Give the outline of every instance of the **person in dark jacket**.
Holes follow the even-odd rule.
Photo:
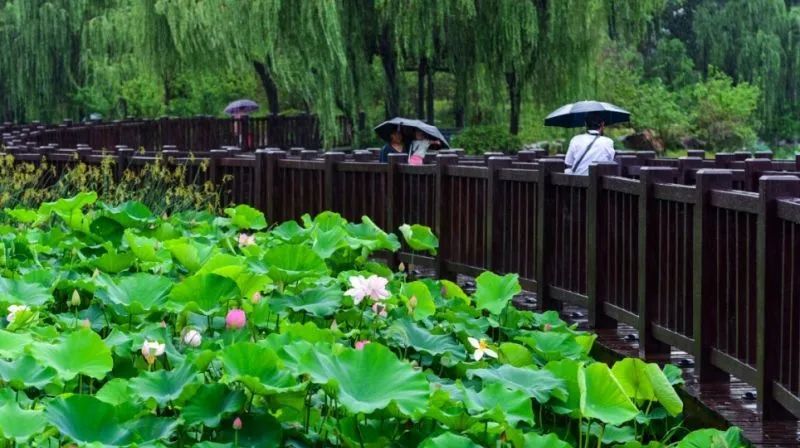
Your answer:
[[[390,135],[390,142],[384,145],[381,151],[379,161],[383,163],[388,163],[388,155],[394,153],[405,153],[406,151],[403,136],[399,129],[393,131]]]

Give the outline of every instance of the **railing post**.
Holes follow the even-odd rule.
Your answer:
[[[672,183],[676,173],[675,169],[666,167],[642,167],[640,173],[640,185],[638,227],[638,309],[639,313],[638,324],[640,357],[650,360],[669,361],[671,347],[653,338],[651,323],[655,320],[655,313],[649,302],[657,295],[658,264],[653,262],[652,255],[658,247],[658,235],[655,231],[659,226],[656,213],[656,203],[653,193],[653,183]]]
[[[130,160],[134,153],[134,150],[129,148],[125,148],[119,150],[116,155],[117,155],[117,179],[122,181],[125,171],[129,168]]]
[[[337,164],[345,160],[345,154],[340,152],[330,152],[323,154],[324,164],[324,183],[325,187],[324,204],[326,210],[335,211],[334,209],[339,190],[339,186],[337,183],[337,171],[336,173]]]
[[[608,243],[601,229],[605,224],[608,210],[600,205],[603,176],[616,176],[619,172],[619,165],[614,162],[606,162],[589,165],[589,186],[587,194],[587,275],[588,325],[592,328],[616,328],[616,321],[608,317],[605,313],[604,305],[605,297],[601,296],[598,286],[600,281],[598,273],[599,267],[599,254],[604,253],[608,250]]]
[[[440,243],[438,254],[435,261],[438,278],[453,279],[446,267],[446,262],[451,252],[451,248],[449,244],[449,240],[445,235],[445,229],[457,224],[452,222],[449,209],[445,204],[447,196],[446,192],[447,184],[447,166],[457,164],[458,162],[458,156],[453,154],[441,154],[436,156],[436,163],[437,167],[436,176],[435,219],[434,232],[438,236]]]
[[[485,249],[487,265],[487,270],[497,270],[499,265],[499,261],[503,255],[502,244],[496,244],[500,239],[500,232],[499,223],[501,222],[504,205],[499,187],[499,169],[511,167],[512,161],[511,157],[502,157],[492,156],[487,161],[487,167],[488,171],[487,182],[487,204],[485,217],[486,221],[486,227]]]
[[[700,382],[725,381],[729,380],[729,375],[711,364],[711,345],[719,330],[717,325],[716,312],[712,299],[716,294],[716,254],[718,242],[715,231],[715,213],[710,201],[710,191],[716,189],[731,189],[733,183],[732,172],[728,170],[712,169],[703,169],[698,171],[696,179],[696,199],[694,208],[693,249],[693,321],[695,372]]]
[[[278,215],[277,201],[279,200],[276,193],[276,185],[280,178],[278,161],[287,157],[286,153],[276,148],[266,148],[266,158],[263,178],[264,188],[264,197],[263,201],[265,214],[268,222],[276,222],[280,219]]]
[[[729,168],[731,163],[735,160],[735,155],[732,153],[716,153],[714,159],[716,168]]]
[[[393,232],[397,230],[402,223],[400,223],[400,214],[398,208],[398,191],[399,189],[397,185],[400,174],[398,169],[400,164],[407,160],[407,155],[402,153],[388,154],[386,181],[387,202],[386,207],[387,227],[386,231]],[[396,251],[390,254],[389,264],[392,269],[396,269],[399,264],[399,257]]]
[[[762,173],[771,169],[772,167],[772,162],[768,159],[761,159],[749,158],[744,161],[745,166],[744,170],[745,174],[744,185],[745,190],[753,192],[758,191],[759,187],[759,179]]]
[[[264,190],[264,177],[266,170],[267,151],[264,149],[257,149],[254,154],[255,159],[254,162],[253,193],[254,207],[263,212],[265,211]]]
[[[540,177],[538,188],[538,199],[537,222],[538,234],[536,235],[538,251],[536,255],[536,265],[537,297],[542,310],[561,310],[561,303],[549,297],[549,284],[552,262],[554,217],[559,215],[561,211],[555,210],[555,201],[551,179],[553,173],[563,173],[565,166],[562,159],[541,159],[539,163]]]
[[[678,160],[678,178],[677,183],[684,185],[688,185],[692,177],[690,175],[692,170],[698,170],[702,168],[703,164],[703,160],[698,157],[680,157]]]
[[[781,263],[783,251],[794,251],[795,247],[782,247],[778,234],[780,224],[776,212],[778,198],[800,198],[800,178],[786,175],[762,176],[759,186],[759,209],[757,225],[756,266],[757,283],[756,328],[757,339],[756,360],[756,384],[758,403],[764,419],[790,418],[790,414],[773,397],[773,381],[778,378],[781,352],[780,328],[775,323],[775,316],[783,312],[779,298],[781,294],[781,272],[784,268]]]

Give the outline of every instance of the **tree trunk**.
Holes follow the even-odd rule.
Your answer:
[[[387,119],[400,115],[399,111],[400,95],[400,87],[398,81],[398,74],[396,57],[390,36],[388,26],[383,29],[379,46],[379,51],[386,79],[387,91],[387,96],[385,104],[386,115]]]
[[[462,74],[456,73],[456,89],[453,101],[453,108],[455,127],[460,128],[464,127],[467,96],[467,78]]]
[[[277,86],[274,81],[274,80],[266,67],[263,63],[257,61],[253,61],[254,67],[258,75],[264,89],[267,97],[269,110],[271,115],[277,115],[280,111],[279,99]]]
[[[519,130],[521,96],[521,87],[516,72],[511,72],[506,74],[507,83],[510,103],[510,128],[509,130],[512,135],[518,134]]]
[[[427,67],[427,123],[431,125],[435,125],[434,114],[434,69],[430,63]]]
[[[425,77],[427,74],[427,61],[424,57],[419,60],[417,73],[418,77],[417,88],[416,115],[417,118],[422,119],[425,115]]]

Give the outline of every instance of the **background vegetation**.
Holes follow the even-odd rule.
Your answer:
[[[633,129],[651,129],[671,148],[679,147],[683,138],[694,135],[715,150],[750,148],[759,140],[774,147],[800,140],[800,0],[561,0],[557,2],[510,0],[348,0],[300,2],[289,0],[0,0],[0,119],[15,121],[81,119],[96,111],[105,117],[218,114],[229,100],[250,96],[265,105],[261,113],[292,113],[307,111],[319,114],[328,133],[335,127],[335,116],[343,114],[363,125],[359,144],[376,143],[368,127],[391,115],[419,116],[444,128],[490,126],[475,133],[495,135],[499,125],[526,142],[568,137],[569,132],[542,128],[542,116],[562,103],[588,98],[612,101],[633,111]]]

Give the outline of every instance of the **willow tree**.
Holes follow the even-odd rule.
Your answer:
[[[707,0],[702,3],[694,13],[693,27],[697,66],[705,72],[712,66],[720,68],[738,80],[746,81],[759,86],[763,94],[759,110],[760,119],[766,133],[775,135],[786,113],[798,113],[797,90],[798,45],[797,40],[800,35],[797,12],[792,13],[784,0],[733,0],[729,1]]]

